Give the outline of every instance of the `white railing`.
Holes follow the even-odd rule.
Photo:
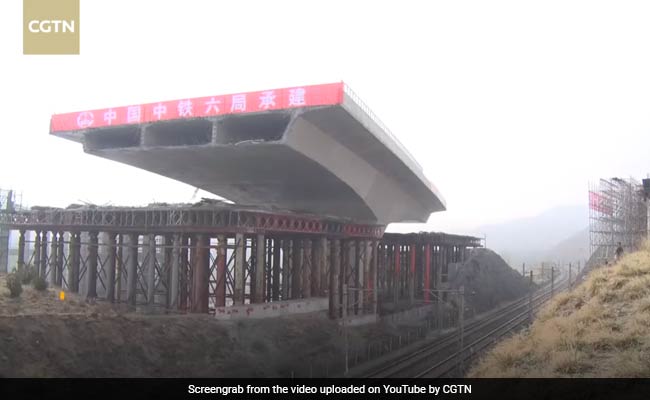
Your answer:
[[[422,171],[422,167],[415,158],[394,134],[388,128],[373,112],[350,87],[346,84],[344,84],[344,93],[348,95],[361,109],[363,111],[369,116],[371,120],[379,126],[397,145],[416,166]]]

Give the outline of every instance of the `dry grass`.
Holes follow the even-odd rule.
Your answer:
[[[469,377],[650,377],[650,242],[639,251],[626,255],[615,265],[593,271],[587,280],[570,292],[559,294],[541,310],[535,322],[526,332],[515,335],[501,342],[481,360],[469,373]]]
[[[0,274],[0,317],[7,316],[48,315],[56,314],[59,315],[90,315],[100,313],[104,315],[116,315],[118,311],[126,307],[104,303],[91,304],[85,301],[82,296],[72,293],[65,293],[65,301],[59,301],[59,291],[55,288],[48,288],[42,291],[38,291],[30,285],[23,285],[23,290],[21,295],[17,298],[11,298],[5,283],[7,274]]]

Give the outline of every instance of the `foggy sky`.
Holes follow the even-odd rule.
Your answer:
[[[537,214],[556,205],[587,204],[587,182],[604,176],[646,177],[650,142],[650,3],[642,1],[448,1],[271,1],[81,1],[81,56],[28,56],[22,55],[22,1],[0,1],[0,35],[0,105],[3,129],[0,150],[0,187],[19,189],[30,204],[64,205],[82,200],[98,204],[137,205],[157,201],[190,201],[195,188],[135,168],[84,154],[79,144],[48,136],[51,113],[345,80],[410,150],[448,202],[448,212],[433,214],[427,226],[408,226],[408,230],[429,229],[463,233],[481,225]]]

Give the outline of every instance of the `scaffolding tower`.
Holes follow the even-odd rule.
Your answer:
[[[0,188],[0,214],[13,213],[21,209],[22,195],[17,194],[14,190],[5,190]],[[10,231],[1,226],[0,227],[0,272],[4,273],[9,271],[9,261],[10,253],[9,249],[10,237]]]
[[[596,183],[589,183],[589,228],[591,261],[601,264],[612,259],[619,242],[626,250],[636,248],[647,233],[647,208],[644,198],[642,185],[634,179],[610,178],[612,179],[601,179]]]

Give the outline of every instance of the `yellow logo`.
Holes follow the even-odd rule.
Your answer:
[[[23,0],[23,54],[79,54],[80,44],[80,7],[79,0]]]

